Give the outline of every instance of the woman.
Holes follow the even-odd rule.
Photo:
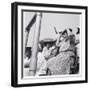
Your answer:
[[[32,47],[26,47],[25,52],[24,65],[25,68],[29,68],[31,56],[31,51],[32,53],[31,48]]]
[[[47,62],[43,54],[43,48],[40,42],[39,44],[39,49],[37,57],[37,65],[36,76],[45,76],[47,71]]]
[[[59,34],[56,42],[56,47],[59,48],[59,54],[55,57],[52,58],[48,60],[48,64],[47,65],[49,69],[50,70],[52,75],[59,75],[70,74],[70,68],[71,60],[71,56],[74,56],[74,48],[70,48],[70,39],[68,35],[67,30],[65,30],[63,31],[61,37]]]

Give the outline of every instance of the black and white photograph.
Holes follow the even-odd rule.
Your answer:
[[[64,12],[58,13],[52,13],[36,12],[24,11],[23,14],[23,35],[23,45],[24,43],[23,51],[24,49],[23,56],[23,76],[49,76],[56,75],[77,74],[79,73],[80,55],[80,14],[62,13]]]
[[[40,84],[45,85],[43,84],[53,83],[57,82],[57,84],[67,82],[65,83],[76,82],[86,82],[87,69],[86,65],[87,60],[86,49],[85,50],[87,43],[86,38],[87,27],[86,23],[87,23],[86,17],[87,13],[87,7],[81,6],[67,6],[66,4],[66,7],[62,5],[56,5],[42,4],[34,4],[14,3],[13,5],[13,12],[18,12],[15,14],[17,18],[16,19],[13,15],[13,21],[16,25],[15,30],[17,29],[17,31],[15,35],[17,34],[17,46],[18,48],[16,52],[18,52],[17,56],[17,60],[14,67],[18,69],[15,69],[16,73],[14,74],[16,75],[14,78],[16,77],[16,83],[19,85],[33,85],[37,83]],[[15,10],[14,8],[15,6],[16,8]]]

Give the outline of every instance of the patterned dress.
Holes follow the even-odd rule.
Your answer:
[[[51,72],[52,75],[60,75],[69,74],[70,73],[70,69],[71,59],[70,57],[75,55],[74,54],[73,49],[75,48],[71,48],[70,41],[70,39],[66,40],[61,41],[59,45],[60,49],[59,50],[59,54],[56,56],[48,60],[47,66]]]

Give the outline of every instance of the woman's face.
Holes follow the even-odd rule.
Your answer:
[[[61,41],[62,41],[69,36],[68,35],[66,32],[65,34],[61,35],[60,40]]]
[[[41,44],[39,44],[39,51],[43,50],[42,49]]]
[[[68,36],[67,32],[66,34],[65,32],[62,36],[65,38]]]

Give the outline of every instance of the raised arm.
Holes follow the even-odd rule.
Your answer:
[[[58,47],[60,43],[60,36],[61,38],[60,34],[57,34],[56,43],[57,48]]]

